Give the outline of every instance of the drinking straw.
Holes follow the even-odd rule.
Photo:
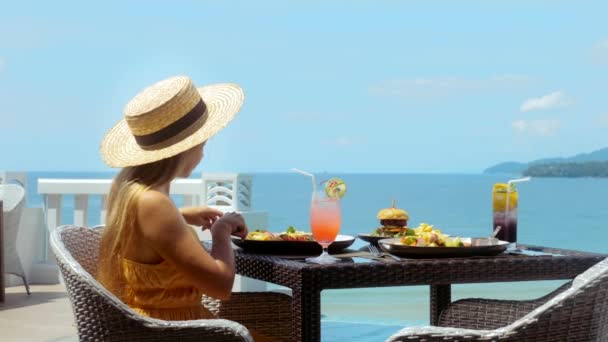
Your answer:
[[[316,194],[316,183],[315,176],[312,174],[308,172],[306,172],[296,168],[293,168],[290,170],[301,174],[307,176],[311,177],[313,189],[313,194]]]
[[[524,178],[509,180],[507,184],[507,195],[505,209],[505,221],[508,214],[509,206],[510,195],[511,189],[511,184],[513,184],[530,181],[531,179],[531,177],[524,177]]]
[[[493,233],[492,234],[490,238],[492,239],[496,237],[496,236],[502,228],[501,226],[497,226]]]
[[[531,179],[531,177],[525,177],[523,178],[511,180],[508,181],[508,185],[512,184],[513,183],[517,183],[530,181]]]

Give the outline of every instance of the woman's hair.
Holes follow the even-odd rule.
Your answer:
[[[151,163],[130,167],[123,168],[114,179],[109,194],[105,228],[101,238],[99,256],[99,263],[96,278],[101,284],[118,297],[123,299],[124,279],[124,273],[122,267],[122,260],[125,250],[130,246],[130,242],[136,237],[138,202],[140,195],[150,188],[168,183],[178,176],[185,158],[191,150],[188,150],[172,157]]]

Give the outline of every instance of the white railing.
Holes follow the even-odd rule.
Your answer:
[[[73,224],[77,226],[89,226],[88,218],[89,204],[89,199],[93,196],[101,196],[101,204],[99,220],[100,224],[104,224],[107,211],[107,194],[109,193],[112,181],[109,179],[38,179],[38,193],[43,196],[43,205],[47,230],[44,244],[46,248],[43,253],[46,257],[44,261],[53,260],[48,244],[48,232],[63,224]],[[171,194],[183,196],[184,205],[197,205],[199,202],[199,197],[202,193],[201,180],[195,179],[181,179],[173,182],[171,186]],[[64,195],[74,195],[74,199],[73,222],[62,222],[62,203]],[[226,206],[227,210],[234,208]]]
[[[23,253],[33,253],[31,258],[39,261],[31,267],[34,279],[49,279],[49,274],[53,274],[58,282],[58,275],[49,243],[49,232],[60,225],[69,224],[80,226],[90,226],[89,215],[92,197],[100,197],[99,223],[104,224],[107,211],[107,198],[111,185],[111,179],[38,179],[38,192],[43,198],[43,213],[45,229],[29,228],[30,231],[38,232],[37,240],[41,240],[42,250],[37,251],[29,246],[32,251],[27,251],[27,247],[22,248]],[[181,199],[184,206],[207,205],[218,209],[224,212],[235,211],[240,212],[244,217],[248,225],[252,227],[268,227],[268,216],[266,212],[251,212],[252,177],[246,174],[226,173],[204,174],[201,179],[178,179],[171,184],[171,196]],[[239,278],[235,283],[235,290],[265,290],[265,283],[249,280],[245,281]],[[14,180],[26,186],[27,178],[25,173],[15,172],[0,172],[0,182]],[[72,220],[66,219],[66,215],[62,215],[62,211],[65,207],[64,203],[64,196],[74,196],[74,203]],[[199,230],[199,237],[203,240],[210,240],[208,232],[204,233]],[[41,280],[42,283],[56,282],[52,280]]]
[[[97,195],[101,196],[101,204],[100,221],[103,225],[105,221],[107,195],[110,191],[111,183],[111,179],[38,179],[38,193],[43,196],[43,201],[47,210],[47,215],[49,210],[61,210],[62,195],[74,195],[74,225],[88,226],[87,217],[87,212],[89,204],[89,199],[91,195]],[[184,205],[197,205],[202,190],[201,185],[201,180],[191,179],[182,179],[173,182],[171,186],[171,195],[182,195],[184,200]],[[47,219],[48,227],[51,228],[60,223],[60,214],[59,211],[54,220]]]

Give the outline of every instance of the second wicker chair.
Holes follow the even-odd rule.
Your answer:
[[[579,342],[596,341],[608,341],[608,259],[604,259],[574,279],[549,295],[534,301],[512,301],[477,299],[467,299],[454,302],[441,314],[439,326],[415,327],[405,328],[389,338],[389,342],[404,341],[543,341],[549,342],[560,341],[575,341]]]

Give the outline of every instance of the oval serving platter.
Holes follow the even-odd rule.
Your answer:
[[[391,238],[378,241],[379,245],[387,252],[397,256],[419,258],[463,257],[478,256],[491,256],[500,254],[506,250],[509,243],[505,241],[497,240],[493,244],[484,243],[478,244],[479,240],[487,240],[487,238],[462,238],[463,242],[469,242],[472,246],[454,247],[429,247],[407,246],[400,243],[401,238]]]

